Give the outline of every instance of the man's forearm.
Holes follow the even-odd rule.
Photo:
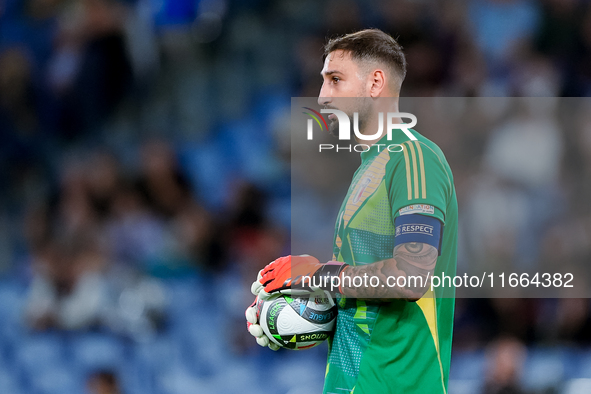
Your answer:
[[[393,258],[365,265],[347,267],[341,275],[341,291],[346,297],[366,299],[383,299],[381,300],[400,298],[414,300],[421,298],[427,290],[429,279],[433,274],[435,268],[438,252],[436,248],[427,244],[413,242],[399,245],[395,248]]]

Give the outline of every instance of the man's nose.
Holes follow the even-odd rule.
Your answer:
[[[329,89],[324,86],[326,85],[323,85],[320,92],[318,99],[318,104],[322,106],[328,104],[332,102],[332,97],[331,97]]]

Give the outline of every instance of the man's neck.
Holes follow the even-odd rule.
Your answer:
[[[398,113],[398,98],[391,98],[392,102],[388,103],[384,101],[384,105],[377,105],[376,110],[370,117],[368,121],[360,131],[364,135],[375,135],[379,128],[380,113],[382,118],[382,126],[380,134],[370,140],[361,140],[355,135],[356,141],[360,144],[373,145],[383,138],[387,133],[388,117],[388,113]],[[398,117],[394,117],[391,122],[399,124],[404,122]],[[384,98],[381,100],[388,100],[390,99]]]

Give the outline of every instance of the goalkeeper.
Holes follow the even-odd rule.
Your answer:
[[[434,275],[455,275],[457,251],[457,200],[451,170],[439,147],[415,131],[410,130],[416,141],[401,133],[393,133],[393,140],[386,140],[386,132],[372,141],[360,141],[373,146],[361,155],[361,164],[354,177],[340,210],[336,224],[333,247],[333,261],[323,264],[312,256],[289,256],[280,258],[266,266],[252,286],[253,294],[263,298],[279,293],[301,294],[319,287],[336,292],[339,310],[334,336],[330,339],[324,393],[386,394],[391,393],[446,393],[450,366],[454,304],[454,290],[438,288],[434,294],[430,289],[430,277]],[[354,110],[359,113],[360,131],[367,135],[373,134],[378,126],[361,120],[375,118],[377,112],[397,112],[399,92],[406,73],[406,60],[400,46],[393,38],[378,29],[360,31],[331,40],[326,45],[319,104],[329,108],[342,110],[353,119],[352,109],[344,107],[342,97],[367,97],[369,104]],[[246,310],[248,328],[260,345],[274,347],[263,334],[255,308],[251,307]],[[400,144],[403,148],[400,153],[378,148],[377,144]],[[363,277],[374,278],[371,286],[353,286]],[[388,108],[379,107],[380,100],[373,99],[391,97]],[[395,280],[414,277],[424,280]],[[336,122],[332,120],[329,129],[336,128]],[[339,288],[329,287],[338,280]],[[407,286],[392,286],[393,281]]]

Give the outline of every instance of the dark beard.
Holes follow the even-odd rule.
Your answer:
[[[367,123],[371,113],[371,102],[365,100],[369,99],[362,98],[359,103],[357,113],[358,111],[358,122],[359,130],[363,131]],[[339,124],[338,119],[335,118],[334,120],[329,120],[328,125],[328,131],[331,136],[338,138],[339,136]],[[346,113],[350,121],[350,128],[352,139],[354,135],[354,117],[353,113]]]
[[[339,123],[337,119],[333,120],[329,120],[328,127],[328,131],[330,135],[336,138],[340,137],[339,136]]]

